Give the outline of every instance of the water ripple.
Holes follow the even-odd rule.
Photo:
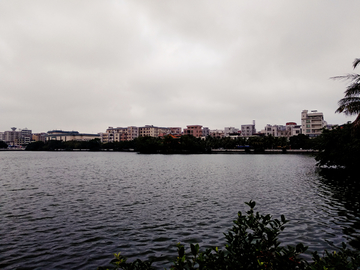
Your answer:
[[[0,207],[1,224],[0,231],[0,269],[94,269],[98,266],[108,264],[113,254],[120,251],[131,259],[153,259],[158,267],[168,266],[176,252],[176,243],[199,243],[203,248],[224,245],[224,234],[232,225],[232,220],[236,218],[237,212],[246,210],[245,201],[255,200],[261,213],[270,213],[277,218],[283,213],[290,221],[280,240],[285,245],[293,245],[299,242],[309,245],[311,250],[335,249],[344,240],[359,249],[360,211],[359,189],[356,183],[343,186],[338,180],[315,170],[315,162],[312,157],[300,155],[139,155],[132,153],[51,152],[47,153],[25,152],[19,153],[1,152]]]

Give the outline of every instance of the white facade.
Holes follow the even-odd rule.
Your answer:
[[[253,136],[256,132],[255,125],[255,121],[253,121],[253,124],[249,125],[241,125],[241,135],[242,137],[246,137]]]
[[[308,114],[308,110],[303,110],[301,114],[301,119],[302,133],[310,137],[314,137],[319,136],[322,132],[322,128],[326,126],[328,124],[324,121],[324,117],[322,112],[318,112],[314,110],[309,113]]]
[[[282,125],[273,125],[267,124],[264,129],[264,130],[260,131],[267,136],[272,135],[270,136],[277,137],[286,137],[288,138],[292,136],[297,136],[295,135],[301,134],[301,126],[293,122],[288,122],[290,123],[286,123],[286,126]]]

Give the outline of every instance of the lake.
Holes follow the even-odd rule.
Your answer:
[[[120,252],[131,260],[138,258],[155,260],[154,265],[162,269],[168,266],[176,254],[176,243],[181,242],[188,247],[190,243],[199,243],[201,247],[217,246],[222,247],[225,241],[223,233],[230,229],[238,211],[249,210],[244,203],[252,199],[257,202],[256,210],[264,214],[270,214],[277,218],[282,214],[290,221],[280,238],[283,245],[293,245],[302,241],[312,251],[334,250],[344,241],[359,249],[360,211],[359,189],[350,185],[339,185],[338,179],[332,175],[323,175],[316,167],[314,158],[308,155],[284,154],[263,155],[259,154],[150,155],[142,155],[134,153],[112,152],[21,152],[2,151],[0,155],[0,269],[95,269],[108,264],[116,253]]]

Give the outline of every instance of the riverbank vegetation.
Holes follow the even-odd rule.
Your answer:
[[[320,255],[316,252],[312,253],[312,258],[310,262],[306,260],[300,255],[307,251],[307,247],[300,243],[295,246],[284,246],[279,242],[278,237],[285,228],[285,224],[288,222],[283,215],[280,219],[275,219],[268,215],[263,215],[254,210],[256,203],[252,201],[245,203],[251,208],[243,215],[240,211],[230,232],[224,234],[226,239],[226,244],[224,248],[214,247],[201,251],[199,244],[191,244],[189,248],[185,249],[184,245],[178,244],[177,249],[178,254],[170,269],[183,270],[208,269],[210,270],[235,269],[251,269],[283,270],[302,269],[306,270],[345,269],[360,269],[360,253],[350,249],[343,243],[337,252],[331,252],[325,251]],[[136,270],[155,269],[150,262],[138,259],[132,262],[127,262],[127,258],[118,253],[113,255],[116,257],[111,261],[111,266],[98,267],[98,270],[113,269]]]
[[[8,147],[7,143],[3,142],[5,141],[0,141],[0,149],[6,149]]]
[[[314,141],[307,136],[300,134],[289,139],[283,137],[264,136],[244,138],[246,137],[232,138],[228,137],[216,138],[208,136],[206,139],[197,138],[191,135],[185,135],[177,137],[170,135],[162,137],[139,137],[131,141],[127,141],[103,143],[98,139],[87,141],[58,141],[34,142],[27,145],[26,150],[32,151],[77,150],[84,150],[97,151],[101,150],[126,151],[133,150],[140,153],[161,153],[165,154],[182,153],[208,153],[213,149],[239,149],[252,150],[256,152],[262,152],[266,149],[312,149],[314,146]]]
[[[323,130],[322,134],[317,138],[315,147],[318,151],[315,157],[318,163],[316,164],[320,167],[324,167],[340,169],[345,169],[348,171],[353,171],[358,170],[360,162],[360,130],[358,126],[354,128],[353,124],[348,123],[344,125],[337,127],[331,130]]]
[[[354,172],[359,170],[358,167],[360,163],[360,74],[352,74],[333,77],[332,79],[346,80],[350,82],[344,93],[345,95],[338,103],[338,107],[335,113],[343,113],[346,115],[357,115],[357,117],[353,123],[349,123],[335,128],[331,130],[323,130],[322,134],[317,140],[316,148],[319,152],[316,157],[319,167],[341,168]],[[356,58],[353,63],[354,70],[360,63],[360,58]]]

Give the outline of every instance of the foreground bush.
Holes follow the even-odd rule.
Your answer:
[[[288,222],[282,214],[280,220],[274,219],[269,215],[262,215],[257,212],[254,212],[255,202],[251,201],[246,203],[251,209],[244,215],[239,211],[238,218],[234,222],[233,228],[225,235],[227,243],[223,250],[215,247],[202,252],[198,244],[194,245],[190,244],[190,252],[186,253],[183,245],[178,244],[178,256],[170,269],[181,270],[207,269],[211,270],[234,269],[253,269],[280,270],[303,269],[315,270],[346,269],[360,269],[360,256],[358,252],[348,249],[344,243],[340,251],[331,253],[326,251],[323,256],[319,256],[316,252],[312,254],[313,258],[310,263],[298,256],[308,249],[301,243],[293,247],[289,246],[285,247],[281,246],[278,240],[279,233],[284,230],[284,225]],[[112,269],[135,270],[156,269],[151,266],[151,262],[144,262],[139,259],[133,262],[128,263],[126,258],[119,254],[115,254],[115,258],[111,261],[112,267],[99,267],[98,270]]]

